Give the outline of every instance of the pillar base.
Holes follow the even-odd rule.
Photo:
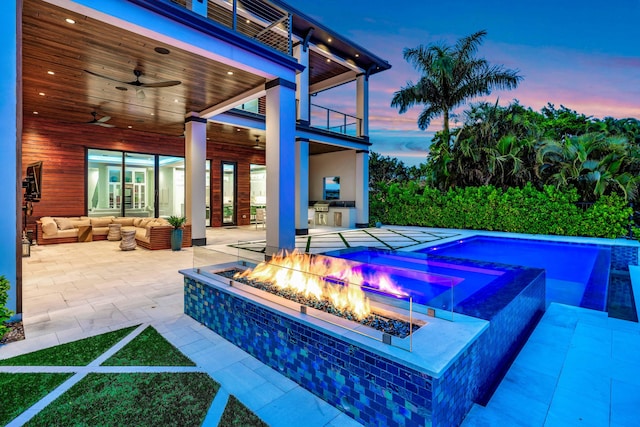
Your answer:
[[[206,238],[199,238],[197,239],[192,239],[192,246],[206,246]]]
[[[296,229],[295,231],[295,235],[298,236],[304,235],[308,235],[309,233],[307,228],[303,229]]]
[[[369,228],[369,223],[356,223],[355,226],[357,228]]]

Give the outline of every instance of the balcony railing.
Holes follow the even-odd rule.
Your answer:
[[[248,36],[266,45],[276,49],[292,57],[292,15],[267,1],[263,0],[208,0],[207,7],[207,17],[212,20],[233,30]],[[171,0],[172,2],[193,11],[192,5],[193,0]]]
[[[358,137],[362,135],[361,130],[362,119],[352,115],[347,114],[315,104],[310,104],[310,126],[346,135]]]

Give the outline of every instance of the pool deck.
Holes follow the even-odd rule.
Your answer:
[[[26,339],[0,346],[1,359],[136,324],[150,324],[223,386],[215,400],[205,425],[216,425],[216,414],[227,395],[233,394],[271,426],[353,426],[360,425],[347,416],[183,314],[183,280],[178,270],[193,267],[194,255],[223,253],[260,260],[264,246],[264,230],[251,227],[207,229],[208,247],[188,248],[179,252],[138,250],[127,252],[119,251],[118,242],[97,242],[36,246],[23,264],[24,323]],[[552,303],[486,407],[475,405],[464,421],[462,426],[607,426],[618,427],[636,425],[640,412],[640,324],[609,318],[606,313]],[[310,237],[297,238],[296,246],[316,252],[353,246],[372,246],[405,250],[431,243],[440,243],[480,233],[474,231],[397,227],[360,230],[314,229]],[[640,294],[640,268],[631,268],[636,296]],[[612,243],[606,239],[571,239],[585,243]],[[614,244],[638,246],[638,242],[619,239]],[[529,237],[505,233],[481,233],[509,237]],[[543,236],[549,240],[562,240],[557,237]],[[22,421],[16,420],[10,425],[22,425]],[[18,371],[7,367],[3,372]]]

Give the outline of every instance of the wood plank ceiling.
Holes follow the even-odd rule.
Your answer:
[[[111,116],[107,123],[120,128],[176,136],[182,135],[184,130],[184,117],[187,112],[203,110],[264,83],[264,78],[205,58],[38,0],[25,0],[23,7],[23,111],[25,116],[33,115],[67,123],[85,123],[93,120],[91,112],[97,112],[97,118]],[[257,137],[264,144],[265,131],[216,124],[209,122],[208,135],[213,139],[252,147]],[[312,58],[311,81],[321,78],[346,72],[347,68],[334,62],[330,64],[320,57]],[[182,84],[169,87],[147,88],[141,90],[125,82],[135,81],[134,69],[141,71],[140,82],[152,83],[176,80]],[[169,50],[168,54],[157,53],[157,48]],[[84,70],[107,77],[103,78],[88,73]],[[74,25],[67,22],[67,18],[74,19]]]

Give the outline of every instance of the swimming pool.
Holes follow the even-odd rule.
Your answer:
[[[480,261],[468,260],[415,252],[402,252],[376,248],[355,247],[323,253],[324,255],[342,258],[350,261],[365,278],[365,282],[369,287],[376,288],[375,276],[383,273],[410,295],[415,303],[447,311],[453,311],[489,320],[503,309],[509,302],[542,273],[539,269]]]
[[[419,250],[419,253],[473,260],[525,266],[545,269],[547,282],[546,291],[547,306],[550,302],[558,302],[602,311],[606,311],[607,291],[611,259],[611,247],[597,245],[533,240],[529,239],[507,238],[483,236],[476,236]]]
[[[324,254],[360,262],[370,266],[366,269],[393,272],[394,279],[413,296],[418,303],[449,310],[459,305],[457,311],[471,314],[468,309],[463,309],[461,303],[473,296],[474,301],[482,303],[487,299],[496,298],[492,293],[520,275],[519,266],[546,270],[546,305],[555,302],[605,311],[611,258],[611,248],[605,246],[482,236],[474,236],[445,244],[433,246],[413,252],[398,251],[359,247],[328,252]],[[411,272],[432,273],[448,279],[450,283],[429,284]],[[480,313],[482,318],[488,319],[485,309],[474,307],[473,312]],[[488,312],[495,312],[489,307]]]

